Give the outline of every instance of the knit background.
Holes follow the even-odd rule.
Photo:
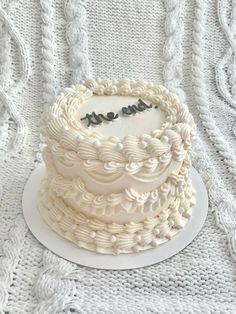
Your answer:
[[[236,0],[151,0],[147,1],[83,0],[0,0],[0,200],[0,313],[162,313],[236,313],[236,307],[236,86]],[[165,85],[186,102],[197,123],[198,135],[194,143],[192,158],[207,187],[209,196],[209,212],[206,224],[196,239],[179,254],[159,264],[141,269],[126,271],[107,271],[90,269],[73,264],[58,257],[46,249],[32,236],[23,219],[21,201],[24,186],[31,172],[40,163],[40,150],[39,121],[42,111],[62,88],[86,77],[142,79]]]

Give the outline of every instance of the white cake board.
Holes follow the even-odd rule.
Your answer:
[[[208,210],[208,195],[204,184],[198,172],[193,168],[190,169],[190,175],[193,185],[196,190],[196,205],[193,209],[192,217],[183,229],[169,241],[158,247],[137,253],[116,255],[118,256],[100,254],[79,248],[72,243],[63,238],[53,231],[42,219],[37,209],[37,195],[41,180],[45,177],[46,173],[45,165],[41,164],[33,171],[25,186],[22,202],[23,206],[23,212],[27,225],[35,237],[47,248],[56,254],[70,261],[81,265],[100,269],[121,270],[138,268],[158,263],[178,253],[191,243],[200,231],[204,224]]]

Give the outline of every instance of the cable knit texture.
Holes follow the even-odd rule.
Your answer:
[[[45,0],[41,0],[42,14],[41,13],[42,21],[42,54],[43,58],[42,62],[43,72],[42,70],[43,86],[43,99],[46,105],[52,102],[55,95],[54,69],[54,32],[52,19],[53,15],[53,10],[52,1]]]
[[[204,47],[205,43],[204,36],[205,18],[204,20],[205,7],[205,3],[201,0],[197,0],[196,3],[195,18],[193,28],[194,28],[193,33],[193,84],[195,100],[199,111],[199,115],[202,123],[205,128],[207,133],[209,137],[220,153],[224,159],[223,160],[227,165],[235,180],[236,178],[236,158],[233,150],[227,141],[222,135],[220,130],[217,126],[211,113],[207,99],[206,94],[206,89],[204,73]]]
[[[164,85],[168,88],[174,93],[178,94],[179,98],[183,101],[185,100],[185,95],[183,90],[179,86],[182,81],[182,57],[183,59],[182,42],[183,22],[181,17],[183,8],[182,5],[183,1],[179,0],[174,1],[172,0],[165,0],[166,13],[165,30],[167,36],[166,41],[164,48],[163,57],[165,61],[163,72]]]
[[[16,133],[12,142],[9,146],[7,151],[10,153],[15,152],[20,152],[25,144],[28,129],[24,119],[18,112],[16,104],[9,97],[12,93],[11,89],[15,88],[19,94],[20,92],[27,81],[29,73],[29,66],[28,55],[26,47],[23,39],[22,39],[20,34],[14,25],[6,10],[0,7],[0,18],[2,25],[2,30],[8,33],[16,46],[18,53],[19,62],[18,66],[20,66],[19,77],[13,77],[14,84],[11,88],[7,88],[5,84],[0,85],[0,97],[1,107],[6,109],[11,119],[15,122],[16,128]],[[7,49],[3,53],[7,54]],[[6,129],[4,131],[6,138]],[[3,142],[4,140],[4,133],[3,135]],[[4,68],[0,71],[3,72]],[[10,52],[8,50],[8,55]],[[3,109],[2,112],[3,115]]]
[[[90,68],[88,56],[88,40],[87,29],[86,22],[87,24],[86,15],[86,10],[87,0],[67,0],[65,6],[65,15],[67,20],[66,37],[69,47],[69,59],[71,70],[72,70],[71,81],[72,84],[78,83],[82,79],[90,77]]]
[[[222,28],[229,43],[230,47],[228,47],[225,53],[216,66],[216,81],[217,87],[220,93],[226,100],[232,106],[236,107],[236,103],[235,99],[236,93],[236,73],[235,64],[236,42],[234,36],[236,29],[236,1],[232,0],[232,7],[231,16],[229,24],[228,24],[226,12],[226,5],[227,1],[218,0],[218,16],[220,24]],[[228,73],[228,75],[224,76]]]
[[[108,313],[198,313],[236,313],[236,281],[235,272],[236,250],[236,199],[235,177],[236,172],[235,87],[235,1],[212,0],[118,1],[94,0],[88,1],[70,0],[66,1],[58,0],[42,1],[0,0],[0,184],[0,313]],[[55,93],[67,85],[91,76],[116,79],[126,78],[151,81],[168,87],[186,102],[198,125],[198,134],[195,140],[192,155],[193,164],[201,175],[207,187],[209,196],[209,214],[204,227],[196,239],[180,253],[161,263],[147,268],[127,271],[103,271],[79,266],[57,257],[40,244],[28,230],[22,215],[21,201],[24,185],[31,172],[39,162],[39,122],[44,107],[51,102]]]
[[[37,280],[35,287],[35,292],[39,302],[35,309],[34,308],[34,313],[64,313],[75,312],[79,313],[79,311],[83,302],[83,290],[81,286],[80,290],[78,294],[77,289],[76,280],[79,280],[81,276],[79,271],[75,265],[64,260],[58,257],[49,251],[45,251],[43,255],[43,267],[41,272]],[[48,289],[48,283],[50,283],[50,289]]]
[[[219,0],[218,3],[218,16],[221,27],[225,35],[229,45],[226,50],[223,56],[221,57],[216,65],[216,82],[218,90],[221,95],[226,101],[230,105],[236,109],[236,47],[236,41],[235,37],[236,25],[236,1],[232,0],[232,5],[230,18],[228,23],[226,7],[227,2]],[[233,134],[236,136],[236,131],[235,133],[236,126],[236,122],[232,127]]]

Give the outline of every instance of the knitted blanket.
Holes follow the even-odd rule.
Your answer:
[[[0,198],[0,313],[161,313],[236,313],[236,308],[236,118],[236,0],[165,0],[161,1],[69,0],[0,0]],[[21,200],[24,186],[32,170],[41,162],[40,150],[39,120],[43,110],[62,88],[88,77],[141,79],[163,84],[186,102],[196,121],[198,134],[195,140],[192,154],[193,164],[201,175],[207,187],[209,196],[209,214],[204,227],[196,239],[180,253],[165,261],[147,268],[127,271],[108,271],[92,269],[73,264],[57,256],[43,247],[34,237],[28,229],[23,218]]]

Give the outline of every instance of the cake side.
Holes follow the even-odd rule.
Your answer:
[[[121,192],[111,193],[93,194],[79,176],[73,178],[72,180],[64,177],[58,173],[54,164],[50,151],[45,150],[43,155],[48,168],[48,184],[57,195],[62,198],[63,201],[76,211],[80,211],[90,217],[96,217],[103,221],[125,223],[131,220],[135,222],[141,221],[147,217],[155,217],[160,211],[165,209],[186,187],[188,180],[188,171],[190,164],[190,157],[187,155],[178,173],[173,172],[167,177],[166,181],[153,190],[139,192],[134,184],[122,189]]]
[[[168,208],[155,217],[145,219],[141,222],[137,223],[131,221],[125,224],[111,223],[105,223],[98,219],[90,218],[80,212],[75,211],[64,203],[62,199],[55,194],[49,187],[47,180],[45,180],[40,191],[40,202],[38,208],[43,218],[51,228],[63,237],[74,243],[80,247],[103,254],[117,254],[138,252],[158,246],[169,240],[179,232],[184,227],[191,215],[191,209],[195,204],[195,193],[189,180],[186,188],[168,207]]]

